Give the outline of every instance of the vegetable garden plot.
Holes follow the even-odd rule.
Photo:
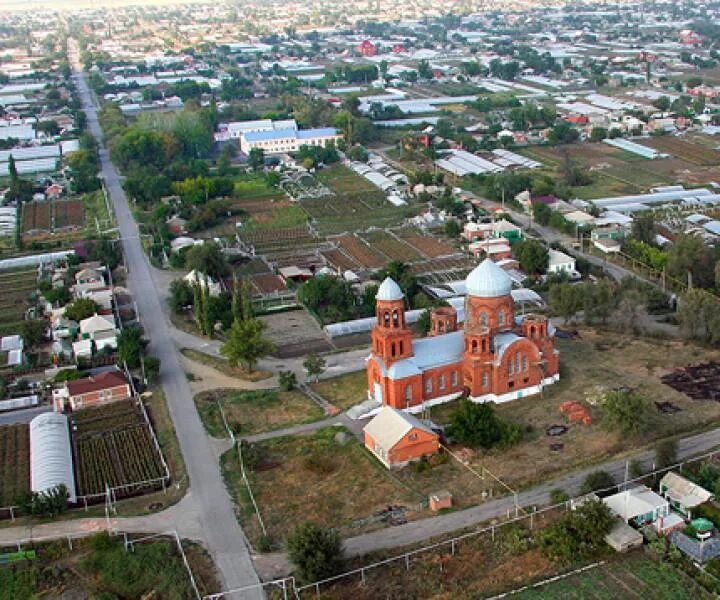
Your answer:
[[[162,458],[153,442],[150,426],[141,411],[131,400],[100,407],[82,410],[71,415],[71,428],[78,496],[104,494],[107,484],[111,487],[128,486],[142,482],[156,480],[148,489],[154,489],[160,485],[160,480],[165,474]],[[139,490],[129,489],[116,491],[116,497],[123,497]]]
[[[662,376],[661,380],[665,384],[695,400],[713,400],[720,401],[720,362],[709,362],[692,366],[688,366],[676,369],[672,372]]]
[[[5,507],[13,505],[18,494],[29,491],[30,487],[29,444],[29,428],[27,424],[14,424],[16,425],[0,426],[0,507]]]

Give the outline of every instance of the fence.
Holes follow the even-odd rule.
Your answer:
[[[308,584],[298,585],[293,577],[275,580],[254,586],[249,586],[208,595],[202,600],[229,600],[243,597],[236,595],[269,587],[282,590],[284,600],[292,593],[297,600],[314,596],[319,597],[322,589],[349,579],[358,578],[360,585],[368,585],[367,575],[383,567],[398,563],[404,564],[407,571],[411,571],[413,559],[428,554],[449,551],[450,556],[455,556],[459,551],[462,543],[487,535],[491,541],[495,541],[495,534],[507,525],[526,523],[530,530],[534,529],[537,521],[548,517],[553,511],[564,513],[573,508],[576,501],[585,498],[581,496],[561,503],[545,507],[539,510],[523,508],[516,505],[517,512],[523,513],[499,523],[493,524],[415,549]],[[626,479],[618,485],[596,491],[595,493],[613,492],[619,489],[626,489],[634,484],[640,484],[649,477],[656,477],[673,470],[682,470],[683,466],[697,462],[711,460],[720,453],[720,448],[695,457],[689,458],[672,465],[658,469],[653,466],[652,470],[645,474],[631,479]],[[568,575],[566,574],[525,587],[535,587]],[[515,590],[495,597],[502,598],[523,590]],[[593,568],[592,564],[582,569]]]
[[[245,468],[242,453],[242,445],[241,441],[238,441],[234,433],[227,422],[220,400],[216,400],[221,417],[224,425],[233,445],[236,449],[240,466],[242,479],[245,484],[256,515],[264,537],[268,535],[258,506],[255,499]]]
[[[67,541],[70,551],[74,550],[73,541],[85,538],[97,533],[105,532],[109,535],[119,536],[123,535],[123,541],[126,552],[130,552],[134,550],[134,546],[153,539],[172,538],[176,544],[189,578],[194,597],[198,600],[202,600],[202,596],[200,592],[195,578],[183,547],[182,542],[176,530],[168,531],[136,538],[130,538],[128,532],[113,531],[108,522],[107,529],[96,532],[85,532],[62,535],[20,538],[11,542],[3,543],[4,547],[16,546],[19,552],[22,550],[22,546],[34,545],[63,539]]]

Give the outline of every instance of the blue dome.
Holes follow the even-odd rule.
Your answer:
[[[481,263],[470,273],[466,279],[466,289],[468,294],[477,297],[498,297],[510,294],[512,289],[512,281],[505,271],[499,267],[491,260],[488,258]]]
[[[380,286],[376,295],[376,300],[385,301],[397,301],[403,299],[403,292],[397,283],[391,278],[387,277]]]

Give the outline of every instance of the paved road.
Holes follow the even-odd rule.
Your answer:
[[[218,568],[226,590],[256,584],[259,580],[252,564],[245,537],[236,519],[232,503],[220,474],[218,463],[195,408],[189,386],[170,333],[170,326],[162,307],[139,236],[138,228],[130,211],[127,198],[121,186],[119,174],[109,158],[103,139],[91,93],[79,63],[76,44],[72,39],[69,44],[69,54],[75,83],[79,91],[83,108],[88,116],[88,128],[100,145],[101,173],[109,193],[116,216],[128,270],[128,285],[137,303],[142,324],[151,342],[149,351],[161,360],[160,380],[164,390],[187,469],[204,541]],[[258,591],[236,596],[244,598],[259,598],[264,595]]]
[[[12,411],[0,414],[0,425],[9,425],[19,423],[28,423],[35,417],[43,413],[52,411],[52,408],[49,404],[37,407]]]

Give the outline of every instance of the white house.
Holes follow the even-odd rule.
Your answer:
[[[645,486],[638,486],[601,499],[611,510],[615,514],[626,522],[638,525],[653,524],[657,531],[661,533],[682,525],[685,521],[677,515],[671,512],[668,500],[660,496]]]
[[[564,273],[571,277],[575,271],[576,273],[576,263],[575,258],[561,251],[550,249],[549,252],[549,261],[547,271],[548,273],[559,274]]]
[[[207,286],[210,296],[219,296],[221,292],[221,285],[213,279],[213,278],[195,270],[191,270],[183,279],[192,286],[194,285]]]
[[[317,128],[302,130],[289,128],[266,131],[243,133],[240,138],[240,148],[243,153],[248,154],[254,149],[261,149],[266,154],[282,154],[290,152],[297,152],[301,146],[317,146],[326,147],[332,142],[336,142],[342,137],[335,128]]]

